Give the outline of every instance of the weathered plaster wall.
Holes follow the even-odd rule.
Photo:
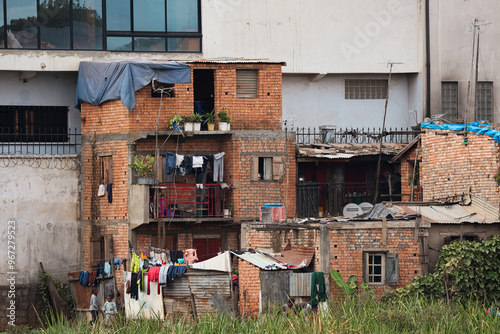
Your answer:
[[[26,158],[20,159],[11,158],[9,167],[4,167],[9,160],[0,156],[0,176],[0,233],[2,240],[0,249],[3,258],[7,258],[7,237],[8,221],[13,218],[16,222],[15,257],[16,284],[38,283],[38,277],[39,263],[42,262],[46,270],[62,281],[66,281],[68,272],[78,270],[80,266],[80,243],[78,210],[79,200],[79,168],[61,169],[62,164],[72,167],[78,166],[72,159],[44,157],[30,160]],[[0,261],[0,285],[7,285],[7,272],[10,272],[7,261]],[[36,166],[41,165],[37,168],[22,165],[22,162]]]

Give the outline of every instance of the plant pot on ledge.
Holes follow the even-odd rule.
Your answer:
[[[142,185],[154,185],[155,183],[155,178],[152,176],[144,176],[142,177],[138,177],[137,180],[137,184]]]
[[[221,131],[229,131],[228,128],[229,123],[225,122],[219,122],[218,125],[218,130]]]
[[[194,128],[194,123],[190,122],[185,122],[184,125],[184,131],[188,132],[192,132]]]
[[[207,130],[210,131],[214,131],[215,129],[215,124],[213,123],[207,123]]]

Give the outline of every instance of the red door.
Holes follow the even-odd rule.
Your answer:
[[[200,262],[216,256],[221,250],[221,242],[220,238],[203,238],[201,239],[193,239],[193,246],[197,251],[197,256]]]

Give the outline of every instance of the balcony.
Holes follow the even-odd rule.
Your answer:
[[[231,184],[224,188],[219,184],[164,184],[159,186],[153,187],[158,190],[157,194],[151,196],[150,203],[150,217],[154,220],[162,221],[173,219],[178,219],[182,220],[191,219],[219,220],[224,218],[228,219],[232,218],[233,204],[231,200]]]

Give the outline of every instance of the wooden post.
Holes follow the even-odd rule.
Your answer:
[[[386,246],[387,236],[387,220],[384,216],[382,219],[382,234],[381,238],[382,238],[381,242],[383,246]]]

